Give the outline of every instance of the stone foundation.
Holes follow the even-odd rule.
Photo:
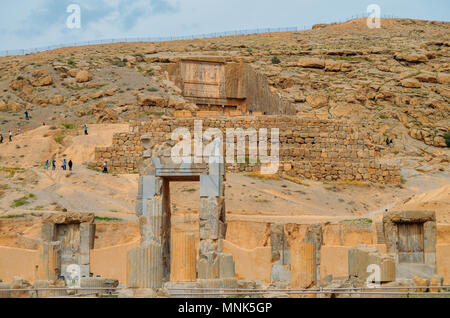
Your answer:
[[[379,149],[375,143],[381,143],[382,138],[371,135],[364,135],[358,125],[349,125],[339,121],[297,117],[293,116],[260,116],[258,117],[239,117],[231,118],[227,117],[207,118],[202,120],[203,131],[209,128],[217,128],[224,132],[229,128],[255,129],[268,128],[268,144],[270,148],[270,128],[279,128],[279,150],[280,162],[279,173],[295,177],[300,177],[314,180],[343,181],[361,181],[391,184],[399,184],[401,180],[399,167],[378,163]],[[145,150],[141,137],[145,136],[146,148],[149,149],[156,145],[162,144],[170,139],[173,130],[180,127],[187,127],[193,136],[194,118],[167,118],[149,122],[132,124],[129,133],[119,133],[114,135],[112,147],[97,147],[95,155],[95,161],[90,163],[91,168],[101,169],[105,161],[113,171],[120,173],[136,173],[138,169],[138,161],[144,154]],[[259,164],[235,164],[226,164],[226,172],[248,172],[261,170]]]

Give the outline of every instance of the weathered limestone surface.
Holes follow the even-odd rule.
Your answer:
[[[170,281],[175,282],[191,282],[197,280],[196,265],[196,257],[195,236],[193,233],[179,232],[173,234],[172,238],[171,253],[171,267],[172,269],[170,277]]]
[[[161,288],[163,281],[162,248],[160,244],[150,241],[148,241],[143,243],[139,246],[133,249],[128,252],[127,277],[127,288]]]
[[[303,243],[299,242],[291,245],[291,288],[296,289],[300,289],[309,288],[314,286],[316,282],[316,249],[314,243]]]
[[[377,247],[370,247],[366,245],[359,245],[358,247],[349,247],[348,256],[349,276],[357,277],[365,281],[372,272],[370,265],[375,265],[380,267],[380,282],[391,282],[396,280],[396,269],[394,259],[388,255],[379,253]]]

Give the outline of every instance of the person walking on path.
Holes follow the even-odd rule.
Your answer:
[[[84,127],[84,131],[85,135],[88,135],[88,127],[85,123]]]
[[[45,166],[46,166],[46,170],[50,169],[49,168],[49,160],[47,160]]]
[[[9,141],[12,142],[12,133],[10,129],[9,132]]]
[[[108,173],[107,162],[104,162],[103,167],[103,171],[102,172],[106,174]]]
[[[67,170],[67,162],[65,158],[62,163],[62,168],[64,171]]]
[[[390,148],[393,148],[394,144],[393,145],[393,140],[391,139],[389,143]]]
[[[4,135],[0,134],[0,144],[4,143],[3,142],[3,136]]]
[[[73,164],[72,160],[69,160],[68,164],[70,172],[71,171],[72,171]]]
[[[28,111],[25,111],[25,114],[26,120],[29,120],[29,115]]]
[[[56,161],[54,158],[52,161],[52,169],[53,171],[56,170]]]

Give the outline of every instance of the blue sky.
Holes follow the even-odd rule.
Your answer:
[[[271,27],[310,26],[314,24],[341,21],[354,15],[365,13],[367,6],[373,3],[379,5],[383,15],[445,21],[450,21],[450,0],[345,0],[341,1],[333,0],[15,0],[0,0],[2,4],[0,14],[0,50],[28,49],[38,47],[67,43],[115,38],[190,35],[244,29]],[[65,23],[69,15],[66,10],[70,4],[78,4],[81,9],[81,29],[68,29]]]

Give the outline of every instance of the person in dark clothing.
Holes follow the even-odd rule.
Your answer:
[[[393,140],[391,139],[389,143],[390,148],[393,148],[394,144],[393,145]]]
[[[12,142],[12,133],[10,129],[9,132],[9,141]]]
[[[65,158],[62,163],[62,168],[64,171],[67,170],[67,162]]]
[[[26,120],[29,120],[29,115],[28,111],[25,111],[25,114]]]
[[[52,161],[52,170],[56,170],[56,161],[54,158]]]
[[[386,142],[386,146],[389,146],[390,142],[388,137],[385,142]]]
[[[104,161],[103,170],[102,172],[106,174],[108,173],[107,163],[105,162]]]
[[[49,168],[49,160],[47,160],[45,164],[46,170],[50,169]]]
[[[68,164],[70,172],[71,171],[72,171],[73,164],[72,160],[69,160]]]
[[[85,135],[88,135],[88,127],[85,123],[84,128]]]
[[[4,135],[0,134],[0,144],[4,143],[3,142],[3,136]]]

